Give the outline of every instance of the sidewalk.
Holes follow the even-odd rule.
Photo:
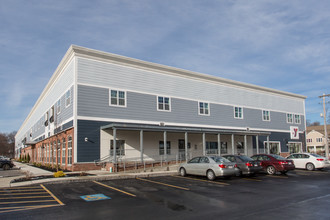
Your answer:
[[[98,181],[116,179],[127,179],[132,178],[143,177],[160,176],[173,175],[177,174],[177,164],[168,169],[164,167],[160,168],[160,170],[151,172],[153,171],[145,172],[140,170],[140,172],[129,172],[111,173],[107,171],[95,170],[85,172],[92,175],[90,176],[63,177],[57,178],[50,178],[34,180],[27,181],[21,182],[11,183],[12,180],[28,176],[34,176],[53,175],[53,172],[47,171],[42,169],[18,162],[14,162],[17,167],[21,167],[22,174],[21,176],[9,177],[0,178],[0,188],[7,187],[26,186],[26,185],[46,183],[56,183],[75,182]]]

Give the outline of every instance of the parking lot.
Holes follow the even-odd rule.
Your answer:
[[[330,171],[312,171],[296,170],[285,175],[277,175],[273,176],[262,174],[251,177],[234,177],[228,180],[219,178],[215,181],[207,181],[206,178],[193,176],[184,177],[176,176],[169,176],[131,179],[120,179],[108,181],[92,181],[80,183],[49,184],[29,186],[34,188],[1,189],[8,195],[1,195],[0,210],[0,219],[11,219],[15,218],[26,219],[101,219],[105,218],[118,219],[198,219],[202,218],[259,219],[277,219],[282,218],[299,219],[329,219],[330,195]],[[15,194],[16,190],[22,193],[30,193],[25,195],[20,195],[21,199]],[[40,193],[45,197],[39,199]],[[39,204],[28,201],[39,201]],[[36,198],[23,198],[31,196]]]

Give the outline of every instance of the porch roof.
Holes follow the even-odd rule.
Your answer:
[[[100,127],[101,130],[112,129],[117,128],[115,129],[124,130],[133,130],[154,131],[158,131],[179,132],[198,133],[225,134],[247,135],[254,136],[258,135],[263,136],[267,136],[271,134],[270,132],[258,131],[252,131],[248,129],[244,130],[226,129],[222,129],[207,127],[199,127],[177,126],[172,126],[162,125],[161,123],[158,125],[139,124],[125,123],[110,123],[110,124],[103,126]]]

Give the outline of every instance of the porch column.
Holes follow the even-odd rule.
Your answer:
[[[206,135],[204,132],[202,135],[202,140],[203,144],[202,142],[203,146],[203,154],[205,157],[206,153]]]
[[[232,150],[232,154],[235,154],[235,150],[234,141],[234,134],[232,134],[231,137]]]
[[[247,135],[244,135],[244,152],[246,156],[248,156],[248,152],[247,141]]]
[[[259,137],[260,136],[256,135],[256,149],[258,155],[259,153]]]
[[[220,133],[217,134],[218,148],[218,155],[221,156],[221,138]]]
[[[114,157],[113,162],[115,165],[117,163],[116,156],[116,135],[117,131],[116,133],[116,128],[113,128],[113,159]]]
[[[187,162],[188,160],[188,132],[185,132],[185,158]]]
[[[270,154],[270,150],[269,141],[269,135],[267,135],[267,153]],[[265,153],[266,153],[266,152],[265,151]]]
[[[140,151],[141,161],[142,165],[144,161],[144,155],[143,157],[144,153],[143,138],[143,130],[140,130]]]
[[[164,140],[164,160],[167,161],[167,133],[165,130],[163,134],[163,140],[164,138],[163,142]]]

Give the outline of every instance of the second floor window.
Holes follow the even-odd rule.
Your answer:
[[[199,115],[209,115],[210,113],[209,107],[209,103],[203,102],[199,102]]]
[[[170,104],[170,99],[171,98],[167,97],[158,96],[158,110],[163,111],[171,111]]]
[[[126,107],[126,92],[124,91],[114,90],[110,90],[110,105],[115,106],[119,106]]]
[[[293,123],[293,114],[288,113],[287,115],[286,113],[287,117],[287,123]]]
[[[301,124],[301,119],[300,115],[295,115],[295,124]]]
[[[264,110],[262,111],[263,117],[263,121],[270,121],[270,111]]]
[[[71,93],[69,89],[66,93],[66,99],[65,104],[67,108],[70,104],[71,102]]]
[[[243,108],[241,107],[234,107],[234,118],[241,119],[243,119]]]

